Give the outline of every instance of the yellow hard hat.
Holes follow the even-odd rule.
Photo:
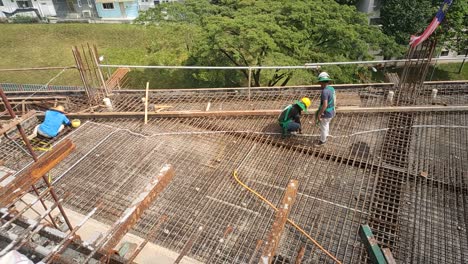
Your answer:
[[[311,102],[309,98],[308,97],[304,97],[301,99],[301,103],[302,101],[305,105],[307,109],[311,104]]]
[[[75,128],[79,127],[81,123],[82,122],[78,119],[73,119],[71,122],[72,127]]]

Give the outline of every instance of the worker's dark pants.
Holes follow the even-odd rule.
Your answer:
[[[299,130],[301,127],[301,125],[300,124],[293,121],[291,121],[284,126],[282,125],[284,124],[280,124],[282,131],[282,136],[285,136],[290,134],[290,132],[294,132]]]
[[[287,126],[287,131],[290,132],[296,131],[300,129],[301,127],[302,126],[298,123],[292,121],[288,123]]]

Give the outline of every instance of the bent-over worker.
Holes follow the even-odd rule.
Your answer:
[[[300,100],[301,101],[296,100],[293,104],[288,105],[282,112],[278,118],[279,124],[282,129],[282,135],[283,137],[292,133],[296,133],[297,132],[301,134],[302,130],[300,118],[302,110],[303,111],[307,112],[307,108],[310,106],[311,102],[309,98],[305,97]]]
[[[322,89],[320,99],[320,105],[317,111],[316,116],[317,121],[320,123],[320,139],[316,146],[322,146],[326,143],[329,132],[329,126],[330,122],[335,115],[336,96],[335,89],[329,84],[332,80],[326,71],[319,74],[318,79]]]
[[[64,128],[64,126],[72,126],[70,120],[65,116],[64,111],[64,107],[60,105],[59,106],[51,108],[45,112],[45,116],[44,120],[40,125],[36,126],[32,134],[27,138],[31,139],[37,136],[38,134],[44,137],[49,138],[53,138],[57,136]]]

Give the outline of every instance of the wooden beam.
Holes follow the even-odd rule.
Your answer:
[[[10,97],[8,98],[10,102],[13,101],[23,101],[40,100],[52,100],[61,99],[66,100],[69,98],[66,96],[57,96],[53,95],[55,96],[40,96],[22,97]]]
[[[145,95],[145,99],[144,103],[145,109],[144,114],[145,112],[144,119],[144,124],[146,125],[148,121],[148,100],[149,86],[149,82],[147,82],[146,85]]]
[[[0,135],[1,135],[7,132],[13,128],[20,124],[29,118],[35,115],[37,113],[33,110],[30,111],[23,115],[19,118],[14,119],[10,122],[1,126],[0,127]]]
[[[399,112],[422,112],[445,111],[468,111],[468,106],[457,106],[409,106],[387,107],[345,107],[337,108],[337,113],[378,113]]]
[[[270,232],[268,236],[268,240],[266,241],[264,249],[260,260],[260,264],[267,264],[272,263],[278,246],[281,238],[282,232],[287,221],[288,216],[295,201],[298,189],[298,180],[290,180],[285,192],[283,199],[279,208],[275,215],[275,219]]]
[[[40,158],[21,174],[15,178],[3,188],[0,188],[0,205],[6,206],[13,202],[17,198],[29,190],[31,186],[41,179],[44,175],[56,166],[60,162],[68,156],[75,148],[75,144],[69,139],[65,139],[51,150],[42,156]]]
[[[151,204],[155,199],[164,189],[172,179],[175,173],[173,167],[170,165],[166,164],[125,211],[124,211],[122,215],[112,226],[106,234],[97,244],[94,250],[83,263],[87,263],[98,250],[106,253],[108,257],[112,255],[113,249],[125,235],[138,221],[143,213]]]
[[[305,254],[305,245],[303,245],[300,249],[296,257],[296,261],[295,264],[301,264]]]
[[[12,101],[11,100],[10,105],[26,105],[43,104],[49,104],[62,103],[66,103],[66,100],[55,100],[51,99],[49,100],[42,100],[32,101],[28,100],[22,101]],[[46,107],[49,108],[50,106]]]
[[[177,111],[155,112],[149,112],[147,116],[151,117],[206,117],[229,116],[266,116],[280,113],[280,110],[264,110],[242,111],[236,111],[238,110],[230,111],[200,111]],[[102,112],[98,113],[76,113],[66,114],[72,118],[102,118],[125,117],[144,117],[144,112]]]
[[[175,174],[172,166],[166,164],[147,186],[144,189],[140,194],[124,212],[120,218],[111,229],[113,231],[107,239],[102,248],[107,251],[112,250],[118,243],[121,239],[133,226],[140,218],[143,213],[170,182]]]
[[[179,111],[153,112],[149,112],[147,116],[154,117],[207,117],[240,116],[276,116],[280,114],[282,110],[275,109],[273,110],[240,110],[218,111]],[[468,111],[468,106],[417,106],[409,107],[403,106],[405,107],[343,107],[337,108],[337,113],[377,113],[400,112],[419,112],[442,111]],[[66,115],[72,118],[116,118],[121,117],[125,118],[136,117],[144,117],[144,112],[97,112],[93,113],[71,113]],[[317,109],[310,109],[308,113],[303,113],[306,115],[314,115],[316,110]]]

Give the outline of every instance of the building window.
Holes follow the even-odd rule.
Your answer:
[[[370,25],[379,25],[383,24],[381,22],[381,18],[379,17],[373,17],[375,18],[370,18]]]
[[[449,50],[443,50],[440,55],[440,56],[445,57],[443,56],[448,56],[449,54]]]
[[[154,3],[155,5],[159,5],[160,3],[160,1],[159,0],[155,0]]]
[[[114,9],[114,3],[103,3],[103,9]]]
[[[17,4],[19,8],[27,8],[32,7],[32,5],[31,1],[24,0],[26,1],[17,1]]]
[[[457,52],[458,57],[459,56],[464,55],[462,56],[467,56],[468,54],[468,48],[461,48],[463,49],[459,49]]]

